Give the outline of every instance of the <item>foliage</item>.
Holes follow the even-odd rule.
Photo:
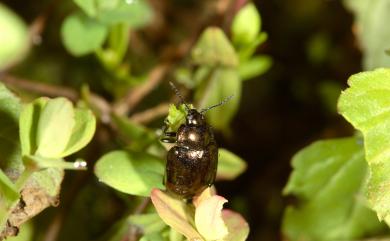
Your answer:
[[[364,139],[364,143],[366,159],[370,168],[370,175],[368,180],[367,197],[371,207],[377,214],[380,220],[390,221],[388,200],[389,196],[387,188],[390,179],[387,173],[389,160],[387,155],[390,139],[387,133],[390,119],[388,110],[389,96],[388,98],[390,78],[389,79],[390,69],[378,69],[374,71],[362,73],[354,75],[349,79],[348,83],[350,87],[341,95],[339,102],[339,109],[341,114],[356,128],[362,132]]]
[[[362,192],[366,187],[365,179],[367,172],[367,166],[364,157],[364,151],[358,139],[354,137],[335,139],[315,142],[297,153],[292,160],[294,170],[290,177],[289,181],[283,192],[286,195],[293,195],[298,198],[299,204],[295,206],[288,206],[285,212],[283,223],[283,232],[292,240],[351,240],[361,238],[370,233],[374,233],[382,228],[376,217],[375,213],[367,208]]]
[[[334,39],[327,30],[329,19],[325,18],[323,26],[313,21],[313,10],[329,4],[318,1],[287,1],[277,7],[285,10],[296,9],[292,24],[283,18],[268,25],[276,44],[280,38],[303,42],[302,46],[287,45],[279,50],[269,49],[275,43],[265,44],[269,36],[264,32],[262,19],[253,2],[234,1],[228,6],[223,6],[225,1],[177,1],[173,2],[137,0],[74,0],[43,7],[46,3],[11,3],[12,9],[20,4],[24,10],[15,14],[6,4],[0,3],[0,80],[6,84],[0,84],[0,240],[110,240],[174,241],[191,240],[246,240],[249,234],[249,225],[241,215],[223,206],[247,213],[238,196],[229,201],[216,193],[215,185],[190,200],[182,200],[164,191],[166,153],[173,145],[160,143],[162,123],[175,132],[184,123],[187,112],[184,104],[199,110],[224,103],[204,113],[219,138],[225,138],[226,144],[233,135],[231,124],[241,107],[243,84],[253,85],[252,79],[265,73],[273,63],[270,56],[258,53],[263,49],[278,56],[275,70],[271,76],[293,75],[291,83],[258,82],[264,91],[273,94],[282,86],[288,93],[270,99],[283,105],[286,94],[293,94],[300,102],[316,88],[315,98],[319,97],[329,112],[336,113],[336,100],[342,85],[327,75],[325,80],[323,71],[337,67],[336,77],[357,67],[343,60],[341,52],[360,48],[363,56],[363,70],[373,70],[351,76],[348,87],[338,99],[338,112],[360,132],[351,137],[318,141],[298,152],[292,159],[293,171],[283,193],[295,202],[289,203],[283,215],[282,232],[285,240],[343,240],[388,239],[390,222],[388,158],[389,132],[389,32],[386,24],[389,19],[389,2],[385,0],[343,0],[344,5],[354,13],[355,22],[352,28],[359,45],[352,45],[352,36],[341,36],[351,49],[335,46]],[[220,147],[216,182],[234,180],[247,169],[246,162],[228,149]],[[266,215],[277,216],[282,204],[271,194],[271,203],[264,203]],[[182,95],[178,106],[164,100],[176,94],[168,88],[167,81],[173,81]],[[315,71],[296,69],[302,48]],[[282,67],[281,54],[289,55],[292,74]],[[88,161],[91,171],[71,174],[64,180],[65,169],[85,170]],[[21,17],[30,18],[42,6],[43,11],[28,27]],[[249,121],[256,128],[269,128],[262,122],[256,123],[252,109]],[[307,40],[301,36],[310,26],[318,31]],[[57,206],[61,200],[63,206],[32,218],[50,206]],[[268,192],[268,185],[262,185],[254,196]],[[282,120],[289,130],[295,129],[295,122]],[[336,136],[340,134],[325,129],[324,136]],[[275,32],[274,27],[295,25]],[[292,35],[292,28],[300,29],[299,36]],[[315,73],[308,78],[298,72]],[[262,96],[258,90],[249,90],[254,95]],[[308,83],[318,77],[321,82]],[[279,150],[282,145],[270,143]]]
[[[116,189],[129,194],[143,196],[148,196],[154,187],[163,188],[163,182],[162,184],[164,169],[163,161],[160,159],[147,154],[128,151],[113,151],[103,156],[97,163],[95,167],[95,173],[99,180],[115,188]]]
[[[228,210],[222,210],[222,205],[228,201],[220,196],[211,194],[211,190],[209,189],[204,190],[194,201],[194,206],[187,205],[181,201],[174,198],[158,189],[153,189],[151,197],[152,201],[160,217],[170,226],[182,234],[189,240],[222,240],[227,241],[234,240],[236,241],[245,240],[249,232],[248,224],[242,218],[239,214],[233,212]]]
[[[111,192],[122,204],[120,214],[113,214],[116,224],[108,228],[102,224],[100,239],[114,241],[133,236],[142,240],[163,240],[178,241],[184,238],[198,238],[202,240],[246,240],[250,227],[242,216],[237,213],[223,208],[227,200],[206,190],[192,204],[174,197],[164,192],[165,155],[170,146],[160,143],[159,128],[147,122],[160,116],[153,116],[151,120],[145,121],[128,116],[134,109],[147,107],[154,102],[142,101],[143,97],[154,88],[163,77],[155,77],[154,70],[166,66],[172,69],[178,82],[188,87],[199,110],[215,105],[232,95],[233,99],[207,112],[206,116],[211,126],[225,134],[230,134],[230,124],[238,110],[241,96],[242,82],[262,74],[272,65],[269,56],[255,54],[255,50],[266,40],[266,34],[261,31],[261,17],[252,2],[242,7],[233,20],[230,40],[220,27],[208,27],[199,35],[195,44],[187,50],[189,58],[181,60],[184,64],[174,69],[172,60],[154,65],[158,57],[152,54],[140,56],[131,44],[137,41],[137,30],[149,28],[155,13],[147,1],[73,0],[71,8],[66,14],[59,31],[63,46],[71,55],[74,62],[92,59],[99,64],[97,74],[93,71],[86,78],[91,79],[102,73],[94,82],[85,80],[83,75],[73,75],[75,86],[60,87],[44,83],[29,83],[15,88],[22,101],[4,85],[0,84],[0,240],[15,235],[21,227],[24,240],[35,240],[44,234],[36,233],[34,216],[50,206],[58,206],[65,169],[85,170],[88,161],[100,183],[92,189],[99,195],[84,195],[82,191],[73,197],[80,210],[84,201],[93,199],[93,204],[87,206],[97,216],[111,215],[110,210],[95,208],[100,202],[107,206],[105,192]],[[25,52],[29,46],[26,27],[15,14],[0,5],[0,11],[8,11],[0,21],[0,25],[9,22],[10,35],[19,41],[9,39],[9,52],[0,52],[0,67],[8,74],[7,66],[20,64],[8,56],[15,55],[22,61]],[[234,180],[247,169],[245,161],[225,148],[219,148],[219,158],[217,180]],[[164,120],[171,131],[176,131],[185,121],[187,113],[183,105],[176,106],[172,104],[162,115],[168,114]],[[82,227],[83,218],[72,212],[72,224]],[[40,92],[38,96],[23,92],[24,87]],[[0,76],[11,87],[15,87],[2,72]],[[148,65],[139,68],[140,62],[144,57]],[[248,28],[246,21],[252,21],[256,24]],[[63,230],[67,230],[67,224],[63,223]],[[81,151],[91,141],[90,146]],[[76,189],[85,188],[76,185]],[[164,123],[160,118],[157,123]],[[50,98],[44,95],[59,97]],[[151,198],[153,205],[148,203]],[[76,160],[70,162],[64,159]]]
[[[23,57],[26,51],[28,50],[29,44],[27,40],[28,38],[27,28],[25,24],[16,14],[11,11],[4,5],[0,3],[0,27],[1,31],[0,36],[2,46],[0,49],[0,70],[4,68]]]
[[[302,204],[296,207],[288,207],[285,212],[283,226],[284,234],[292,240],[333,240],[356,239],[379,233],[382,228],[379,222],[383,220],[389,225],[388,192],[387,188],[389,180],[388,175],[388,158],[387,151],[389,140],[388,135],[389,117],[388,113],[390,69],[377,69],[373,71],[364,72],[351,76],[348,81],[349,87],[341,94],[338,104],[339,113],[343,115],[355,128],[362,132],[364,143],[355,138],[350,138],[318,142],[304,149],[295,156],[292,162],[294,170],[284,191],[285,194],[292,194],[298,198]],[[376,215],[366,208],[371,208]]]
[[[262,55],[253,56],[257,47],[264,43],[267,37],[266,33],[261,32],[261,20],[258,12],[253,4],[249,3],[240,10],[235,17],[232,24],[232,44],[227,38],[221,29],[213,27],[209,27],[204,31],[191,51],[191,62],[196,66],[195,70],[181,68],[176,77],[179,82],[183,82],[188,86],[195,89],[195,96],[196,106],[202,109],[217,104],[222,100],[232,95],[234,96],[228,102],[207,114],[207,119],[214,128],[221,130],[228,134],[229,132],[228,126],[238,109],[241,97],[242,81],[249,79],[262,74],[271,67],[271,60],[268,56]],[[248,26],[247,22],[255,23]],[[225,118],[219,118],[223,114]]]
[[[91,139],[95,130],[95,119],[90,111],[82,108],[74,108],[71,102],[64,98],[40,98],[23,106],[18,99],[1,83],[0,87],[2,123],[2,139],[4,143],[2,153],[0,176],[1,180],[0,219],[1,239],[10,235],[15,235],[14,231],[23,223],[50,205],[55,205],[63,175],[63,169],[79,169],[85,167],[86,163],[82,161],[70,162],[65,162],[63,158],[83,148]],[[23,212],[27,215],[23,218],[19,217]]]
[[[355,33],[363,53],[363,68],[371,71],[359,73],[351,76],[348,81],[349,87],[341,93],[338,102],[338,112],[359,131],[356,137],[319,141],[303,149],[294,156],[292,163],[294,169],[284,190],[284,194],[293,195],[298,199],[298,205],[289,205],[285,211],[283,221],[283,233],[290,240],[354,240],[381,235],[388,239],[388,229],[382,221],[389,225],[389,192],[387,187],[389,183],[388,170],[388,151],[389,141],[388,134],[389,118],[388,111],[390,102],[389,97],[390,69],[377,67],[389,67],[388,45],[390,33],[384,23],[389,17],[389,1],[369,1],[363,0],[355,1],[345,0],[344,4],[355,14]]]

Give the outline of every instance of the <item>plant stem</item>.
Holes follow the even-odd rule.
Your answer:
[[[144,197],[140,204],[136,207],[133,213],[135,215],[141,214],[149,204],[150,202],[150,198],[148,197],[145,198]],[[139,234],[139,230],[138,228],[134,226],[130,226],[129,231],[128,237],[127,241],[136,241]]]
[[[133,89],[127,93],[125,97],[123,97],[120,101],[116,103],[114,107],[115,113],[121,116],[125,115],[131,110],[150,92],[160,83],[172,65],[168,63],[163,63],[158,65],[151,70],[149,74],[148,80],[143,84]]]
[[[50,97],[55,97],[62,96],[67,98],[75,102],[80,98],[79,93],[73,89],[63,86],[57,86],[48,84],[44,84],[34,80],[26,79],[21,78],[6,74],[0,74],[0,81],[8,85],[25,90],[49,96]],[[94,93],[90,93],[90,98],[89,100],[93,106],[97,108],[101,116],[102,123],[108,124],[110,121],[111,109],[111,105],[102,97]]]
[[[17,180],[15,184],[16,189],[20,192],[23,188],[29,179],[36,169],[32,167],[27,165],[25,169],[22,173]]]
[[[144,111],[133,114],[130,118],[133,121],[137,123],[144,124],[148,123],[149,122],[158,117],[166,115],[168,112],[169,107],[169,103],[167,102],[163,102],[165,103],[162,103]]]

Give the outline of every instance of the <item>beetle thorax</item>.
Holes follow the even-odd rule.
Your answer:
[[[208,128],[205,126],[186,125],[182,125],[180,129],[179,127],[177,138],[178,138],[177,141],[179,145],[185,146],[193,148],[195,147],[197,148],[205,146],[210,142],[210,134]]]
[[[186,118],[186,123],[187,125],[191,125],[200,126],[205,124],[205,120],[204,116],[195,109],[190,109],[192,110],[189,110],[187,115]]]

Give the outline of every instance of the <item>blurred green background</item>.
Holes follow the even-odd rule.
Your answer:
[[[268,33],[268,39],[256,52],[271,56],[273,63],[271,69],[262,76],[244,82],[240,107],[232,123],[232,132],[227,136],[217,132],[217,140],[220,146],[228,149],[245,159],[248,165],[247,171],[233,182],[216,182],[217,191],[229,200],[228,206],[242,214],[251,226],[249,240],[281,240],[280,224],[284,206],[295,201],[281,197],[281,191],[291,171],[290,160],[293,154],[314,140],[349,135],[353,133],[352,128],[336,112],[336,102],[341,90],[346,87],[346,81],[349,76],[362,70],[362,52],[354,32],[353,15],[340,0],[256,0],[255,3],[262,17],[262,30]],[[26,59],[12,68],[11,73],[20,77],[78,89],[86,82],[91,90],[102,95],[110,101],[124,89],[111,87],[107,79],[112,78],[92,54],[76,59],[66,51],[61,41],[60,29],[63,19],[76,8],[72,1],[30,1],[6,0],[2,1],[28,24],[43,13],[47,16],[41,38],[35,39],[37,45],[32,48]],[[129,199],[98,182],[92,173],[67,172],[61,195],[61,206],[44,211],[38,216],[35,231],[41,238],[53,222],[62,222],[58,240],[106,240],[101,235],[120,217]],[[132,44],[132,73],[142,73],[164,59],[172,59],[180,64],[182,56],[170,56],[170,49],[166,47],[177,43],[206,26],[215,25],[226,28],[226,19],[233,14],[228,11],[219,13],[208,7],[217,1],[176,0],[166,1],[150,0],[155,15],[151,24],[134,34]],[[112,147],[100,145],[114,133],[102,126],[99,130],[97,140],[93,142],[85,155],[94,161],[100,157],[100,153]],[[141,110],[148,106],[157,104],[163,99],[169,102],[172,95],[168,85],[165,81],[158,89],[152,92],[137,108]],[[158,119],[148,125],[152,127],[160,127],[163,119]],[[236,0],[235,4],[242,4],[246,1]],[[230,1],[219,1],[222,6]]]

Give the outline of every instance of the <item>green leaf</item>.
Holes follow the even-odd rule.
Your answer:
[[[182,234],[181,234],[175,230],[171,228],[169,231],[169,241],[183,241],[183,237],[184,238]]]
[[[193,216],[194,210],[192,210],[187,206],[185,202],[175,198],[158,189],[153,189],[151,195],[151,199],[155,208],[161,219],[168,225],[174,229],[178,232],[182,234],[189,240],[198,240],[202,241],[203,239],[199,233],[195,230],[194,225],[194,220]]]
[[[284,190],[284,194],[294,195],[299,201],[298,206],[288,206],[285,210],[282,227],[283,232],[289,240],[315,240],[319,241],[348,240],[358,239],[369,233],[374,233],[382,228],[374,212],[367,208],[362,193],[366,188],[365,179],[367,172],[367,165],[364,158],[364,151],[357,138],[342,138],[316,142],[300,151],[293,157],[292,164],[294,169]]]
[[[98,20],[103,23],[112,25],[120,23],[124,23],[129,24],[130,27],[135,28],[139,28],[144,26],[150,22],[152,18],[152,12],[149,6],[146,2],[142,0],[130,1],[125,1],[123,0],[118,2],[118,4],[114,7],[103,9],[102,8],[97,17]]]
[[[242,7],[236,15],[233,20],[231,29],[233,42],[237,45],[247,45],[252,43],[260,32],[261,28],[261,20],[260,15],[253,3],[249,3]]]
[[[105,155],[99,159],[95,166],[95,174],[99,179],[101,181],[118,190],[129,194],[143,196],[149,196],[152,189],[155,188],[164,188],[163,183],[163,177],[165,168],[161,160],[153,156],[143,153],[119,151],[114,151]]]
[[[224,209],[226,210],[222,210],[222,217],[226,225],[228,230],[228,235],[222,239],[224,240],[222,241],[245,241],[247,238],[249,234],[249,228],[248,224],[243,217],[239,214],[233,211]]]
[[[197,68],[193,74],[192,78],[191,82],[192,81],[194,86],[198,86],[201,82],[209,78],[213,72],[213,68],[208,66],[199,66],[201,67]]]
[[[224,238],[228,234],[228,230],[222,218],[222,209],[224,204],[228,201],[220,196],[214,195],[202,201],[196,208],[195,213],[195,224],[198,231],[206,240],[218,240]]]
[[[162,234],[158,233],[151,233],[153,234],[148,234],[143,236],[139,241],[166,241],[168,240],[164,238]]]
[[[269,56],[261,55],[260,56],[256,56],[245,61],[240,62],[240,64],[238,70],[241,79],[244,80],[251,79],[255,77],[263,74],[270,68],[272,64],[272,60]]]
[[[87,164],[86,162],[82,160],[78,160],[74,162],[67,162],[60,158],[48,158],[37,155],[31,155],[27,156],[23,156],[23,159],[25,166],[29,166],[35,170],[50,168],[68,169],[79,170],[86,170],[86,166]]]
[[[68,142],[65,150],[63,151],[62,156],[67,156],[72,154],[78,151],[84,147],[90,142],[93,137],[95,131],[96,125],[96,120],[93,114],[89,109],[83,108],[76,108],[74,111],[75,117],[74,115],[75,124],[72,130],[72,133]]]
[[[221,130],[227,130],[230,123],[238,109],[240,101],[242,84],[240,79],[236,70],[229,68],[216,68],[213,72],[209,80],[203,81],[195,93],[195,100],[197,101],[199,108],[206,108],[221,102],[223,100],[232,95],[233,95],[233,98],[223,105],[208,111],[206,114],[207,119],[214,128]]]
[[[20,104],[19,99],[14,96],[1,82],[0,84],[0,168],[7,172],[12,172],[16,173],[20,172],[23,168],[22,161],[20,157],[20,144],[18,140],[18,124],[20,109],[21,108]]]
[[[181,125],[185,123],[186,119],[187,112],[184,104],[183,104],[178,107],[175,106],[177,105],[171,104],[169,108],[169,110],[167,120],[168,121],[170,130],[175,131],[177,131],[180,126]],[[192,108],[192,106],[189,107]]]
[[[390,220],[390,185],[390,155],[390,137],[388,134],[390,130],[390,69],[376,69],[378,70],[360,73],[352,76],[348,81],[350,87],[341,94],[338,104],[339,111],[352,125],[363,133],[366,157],[370,170],[371,175],[369,177],[367,194],[370,205],[376,211],[378,216],[381,220],[385,219]]]
[[[386,0],[344,0],[344,3],[355,13],[355,20],[354,29],[363,51],[363,65],[365,70],[371,70],[380,67],[390,67],[390,56],[386,55],[386,51],[390,46],[390,32],[385,23],[390,22],[390,14],[389,10],[390,6],[390,2]]]
[[[116,66],[121,63],[128,49],[130,34],[129,35],[130,28],[129,30],[129,25],[125,23],[121,23],[111,27],[110,32],[108,39],[109,49],[114,52],[115,56],[115,62],[110,64]]]
[[[60,97],[61,98],[52,99],[47,102],[43,109],[39,118],[38,126],[37,131],[37,144],[38,148],[36,153],[41,156],[51,158],[59,158],[64,156],[63,153],[70,139],[72,132],[72,130],[75,125],[75,116],[72,104],[70,101],[64,98]]]
[[[96,16],[98,10],[96,5],[96,1],[94,0],[73,0],[73,2],[79,6],[87,15],[91,17]]]
[[[121,0],[95,0],[97,7],[100,11],[109,10],[116,8]]]
[[[106,38],[107,34],[107,27],[96,20],[92,19],[80,14],[74,14],[67,17],[64,21],[61,28],[61,32],[62,40],[67,50],[72,54],[76,56],[80,56],[92,53],[100,48],[103,44]]]
[[[219,152],[218,162],[217,177],[218,180],[233,180],[245,171],[247,167],[245,161],[238,156],[231,152],[223,148],[219,148],[218,152]]]
[[[22,151],[23,155],[33,155],[40,149],[38,154],[46,158],[58,158],[67,156],[83,148],[92,138],[95,130],[96,122],[95,118],[90,110],[83,108],[79,108],[73,109],[71,102],[64,98],[51,99],[45,98],[39,98],[33,102],[24,106],[19,119],[20,131],[20,138],[22,146]],[[51,149],[50,145],[54,145],[56,147]],[[42,148],[48,148],[44,151]],[[39,132],[41,136],[38,136]]]
[[[39,120],[39,116],[40,116],[44,107],[49,99],[45,97],[41,97],[28,104],[23,106],[20,116],[19,121],[19,126],[20,130],[19,130],[21,146],[22,151],[22,155],[31,155],[35,153],[37,149],[37,142],[36,144],[37,136],[37,128]]]
[[[200,65],[215,66],[236,67],[238,64],[238,59],[234,49],[226,36],[221,29],[214,27],[208,27],[202,34],[200,38],[197,42],[193,48],[191,53],[193,62]]]
[[[4,5],[5,4],[0,3],[0,40],[0,70],[15,62],[24,57],[29,47],[29,39],[27,27],[20,17],[18,16]]]
[[[240,63],[244,62],[249,59],[250,59],[256,50],[256,48],[266,41],[268,37],[268,35],[264,32],[263,32],[259,34],[254,41],[244,46],[240,46],[237,51],[239,57]]]
[[[153,131],[148,129],[142,125],[133,122],[129,119],[125,117],[113,115],[113,120],[115,124],[119,131],[120,135],[124,137],[128,141],[130,141],[129,149],[136,151],[143,151],[149,146],[153,143],[158,143],[156,135]]]
[[[143,234],[148,234],[152,233],[161,232],[165,227],[166,229],[166,225],[161,219],[157,213],[147,213],[149,214],[131,215],[129,218],[129,222],[134,225],[140,228],[141,229]]]
[[[194,88],[195,84],[194,82],[195,82],[192,77],[192,72],[188,67],[180,66],[182,67],[177,67],[174,71],[174,77],[176,82],[181,84],[190,89]]]
[[[0,234],[2,230],[3,230],[7,220],[12,208],[19,200],[20,195],[18,191],[14,185],[11,181],[0,169]]]

